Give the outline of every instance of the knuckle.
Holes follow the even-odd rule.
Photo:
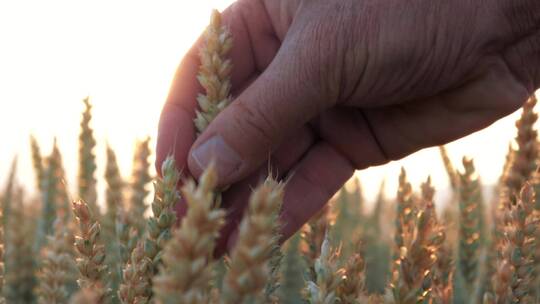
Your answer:
[[[237,112],[235,122],[240,132],[239,134],[244,133],[257,141],[261,148],[268,149],[275,138],[276,130],[275,124],[271,118],[271,109],[264,110],[262,103],[253,101],[248,104],[243,98],[234,103]]]
[[[522,40],[504,52],[503,58],[509,70],[522,85],[532,94],[540,85],[540,31]]]

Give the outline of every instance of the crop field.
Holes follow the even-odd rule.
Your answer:
[[[210,165],[198,181],[183,178],[172,156],[163,161],[160,176],[152,176],[153,156],[149,138],[138,140],[133,156],[133,169],[129,179],[121,176],[114,148],[107,146],[105,163],[96,162],[96,141],[92,127],[92,104],[89,98],[83,100],[85,108],[80,121],[77,181],[77,193],[70,193],[60,150],[55,141],[52,151],[44,154],[37,139],[30,137],[32,159],[15,159],[1,192],[0,258],[0,302],[5,303],[177,303],[182,304],[217,303],[230,304],[253,303],[304,303],[319,304],[388,303],[405,304],[428,303],[540,303],[540,218],[540,179],[536,105],[537,99],[533,95],[523,107],[505,163],[497,164],[501,171],[492,199],[486,200],[482,193],[485,188],[472,159],[464,157],[461,164],[453,163],[444,147],[440,147],[441,161],[445,166],[452,190],[448,202],[435,202],[435,189],[428,177],[417,190],[410,185],[405,168],[394,178],[400,181],[394,197],[387,197],[382,183],[373,207],[367,212],[362,185],[358,178],[351,181],[352,187],[344,188],[294,236],[283,242],[280,235],[280,209],[286,182],[269,177],[252,191],[234,248],[221,257],[215,254],[218,239],[226,218],[215,169]],[[205,34],[205,43],[200,53],[201,65],[198,78],[205,91],[198,99],[199,107],[194,123],[200,134],[230,101],[229,76],[233,67],[227,56],[234,40],[221,24],[220,13],[214,12]],[[17,176],[17,162],[33,163],[35,180],[22,182]],[[97,193],[97,167],[104,168],[105,194]],[[176,212],[178,204],[187,204],[187,213],[179,219]]]

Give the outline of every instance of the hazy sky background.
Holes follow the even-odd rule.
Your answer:
[[[68,173],[68,183],[73,188],[76,174],[78,130],[83,97],[90,96],[94,106],[94,126],[99,143],[96,152],[101,165],[98,171],[99,178],[103,177],[105,146],[107,140],[117,152],[124,177],[130,174],[133,143],[136,138],[149,135],[155,138],[158,118],[175,69],[182,56],[207,23],[211,7],[223,9],[231,0],[158,1],[61,1],[57,0],[37,1],[0,1],[0,182],[3,187],[10,163],[15,154],[19,155],[19,180],[33,188],[34,180],[29,153],[29,134],[35,134],[45,152],[49,151],[54,135],[58,138]],[[498,178],[508,143],[514,135],[514,122],[517,113],[484,130],[447,146],[452,157],[458,163],[463,155],[473,156],[485,183],[492,183]],[[415,185],[431,174],[436,185],[443,190],[448,184],[437,149],[428,149],[415,154],[404,160],[380,167],[366,170],[360,173],[367,196],[373,197],[382,178],[386,177],[388,193],[395,193],[398,170],[402,166],[406,167]]]

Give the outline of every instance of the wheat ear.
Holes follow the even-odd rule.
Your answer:
[[[123,275],[125,283],[121,285],[119,294],[123,303],[135,303],[148,302],[152,296],[152,278],[157,271],[158,267],[161,262],[162,251],[164,246],[171,236],[171,230],[176,221],[176,217],[173,207],[179,200],[179,194],[176,188],[180,178],[180,174],[176,169],[174,158],[170,156],[162,163],[162,179],[157,179],[155,183],[155,195],[152,204],[153,216],[148,219],[148,224],[147,233],[132,253]]]
[[[202,133],[210,123],[230,102],[230,93],[231,85],[229,80],[232,69],[232,63],[227,57],[232,47],[232,38],[228,30],[222,24],[221,14],[217,11],[213,10],[210,23],[205,33],[205,44],[200,51],[200,56],[201,64],[198,77],[199,82],[205,90],[205,94],[199,95],[197,99],[200,109],[196,111],[196,117],[194,121],[198,133]]]
[[[80,124],[79,145],[79,160],[78,183],[78,194],[81,199],[85,201],[96,216],[100,213],[97,204],[97,192],[96,187],[97,183],[95,173],[97,167],[96,162],[96,157],[94,151],[96,145],[96,141],[92,127],[90,126],[92,118],[92,106],[88,97],[83,100],[85,108],[83,112]]]
[[[338,295],[340,299],[342,304],[359,304],[359,297],[366,295],[365,288],[365,263],[364,259],[361,254],[355,253],[349,258],[345,267],[345,276],[342,281],[338,288]]]
[[[410,238],[414,228],[414,220],[417,212],[414,200],[412,188],[411,184],[407,180],[406,170],[402,167],[399,179],[398,190],[397,195],[395,228],[394,237],[395,249],[394,258],[398,259],[401,253],[402,248],[405,244],[406,240]]]
[[[538,135],[534,126],[539,117],[534,111],[537,101],[536,97],[532,96],[525,104],[520,119],[516,122],[517,132],[516,141],[518,148],[515,152],[511,164],[504,182],[506,194],[512,203],[516,203],[516,198],[524,184],[530,179],[537,166],[536,161],[538,157],[538,143],[537,145]]]
[[[164,248],[162,257],[163,265],[162,269],[154,279],[153,289],[157,302],[165,304],[174,303],[209,303],[211,297],[210,293],[212,272],[212,257],[215,247],[215,242],[221,228],[224,224],[225,218],[225,211],[216,207],[214,191],[217,181],[217,174],[213,165],[210,165],[201,176],[198,186],[192,181],[187,181],[180,192],[187,205],[187,212],[181,221],[180,228],[173,231],[171,238]]]
[[[75,237],[75,247],[79,253],[79,257],[76,261],[80,273],[80,277],[78,283],[81,288],[89,288],[100,294],[100,301],[105,301],[108,293],[104,279],[107,272],[107,267],[104,262],[106,257],[104,245],[100,243],[101,226],[95,219],[89,206],[82,201],[77,201],[73,203],[73,211],[79,222],[80,235]]]
[[[434,191],[429,178],[428,181],[422,185],[422,200],[421,207],[417,214],[413,232],[410,238],[406,239],[403,247],[401,247],[401,255],[397,263],[398,267],[394,275],[392,286],[395,303],[415,303],[415,301],[430,301],[432,289],[432,285],[438,250],[444,240],[445,236],[443,229],[437,222],[433,200],[434,195]]]
[[[345,269],[338,266],[336,262],[339,255],[339,251],[331,247],[329,239],[325,238],[321,247],[321,253],[315,262],[315,280],[309,281],[307,283],[307,299],[310,304],[331,304],[336,303],[339,299],[337,294],[337,290],[344,278],[345,273]]]
[[[459,174],[460,181],[459,196],[459,209],[460,213],[459,222],[459,247],[458,251],[459,257],[459,268],[465,282],[465,288],[469,297],[473,297],[473,291],[478,275],[478,271],[480,247],[480,233],[479,229],[480,223],[480,218],[484,215],[480,213],[480,204],[482,204],[482,191],[479,179],[475,170],[473,161],[471,159],[463,158],[464,173]]]
[[[43,250],[43,256],[41,270],[39,274],[38,299],[38,303],[43,304],[47,304],[51,303],[58,304],[67,303],[69,296],[68,284],[71,279],[75,269],[75,264],[73,258],[72,252],[70,248],[66,248],[66,239],[70,239],[70,234],[61,220],[56,220],[54,227],[54,235],[50,236],[46,246]]]
[[[152,179],[149,172],[150,165],[149,158],[151,153],[149,145],[150,139],[147,138],[136,143],[133,159],[133,164],[131,180],[131,193],[129,211],[131,225],[137,230],[137,237],[141,238],[145,232],[146,226],[145,214],[147,209],[147,206],[145,201],[149,193],[148,187]]]
[[[230,259],[230,267],[225,277],[221,302],[226,304],[241,303],[255,303],[260,302],[264,299],[263,292],[271,273],[270,264],[273,249],[277,245],[279,236],[275,232],[279,227],[278,215],[283,199],[283,185],[269,179],[252,193],[247,211],[240,224],[237,243],[232,251]]]
[[[450,182],[451,188],[455,191],[457,191],[459,183],[459,177],[457,172],[448,154],[448,152],[445,146],[439,146],[440,155]]]
[[[515,205],[511,205],[509,209],[506,209],[505,218],[504,236],[502,241],[500,250],[501,254],[497,271],[495,286],[495,290],[497,297],[497,303],[533,303],[533,293],[536,287],[533,280],[534,266],[535,235],[539,221],[538,214],[534,211],[535,192],[529,184],[525,184],[521,192]]]
[[[37,189],[41,190],[43,178],[44,178],[44,171],[43,158],[41,153],[41,149],[39,145],[39,144],[34,136],[31,136],[30,139],[31,150],[32,162],[36,180],[36,183]]]

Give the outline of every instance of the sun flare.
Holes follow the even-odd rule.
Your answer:
[[[91,2],[54,0],[50,1],[0,1],[0,37],[2,44],[0,51],[0,100],[2,107],[0,114],[0,128],[4,142],[0,154],[0,172],[7,172],[11,158],[17,154],[23,161],[19,162],[21,179],[31,179],[28,136],[33,133],[45,149],[49,149],[55,135],[66,156],[67,172],[75,172],[78,124],[83,98],[90,95],[94,108],[94,126],[98,140],[97,157],[104,159],[106,141],[110,143],[120,156],[120,167],[127,173],[134,139],[149,135],[155,139],[160,108],[165,99],[175,69],[182,56],[206,25],[212,8],[224,9],[232,0],[164,1],[157,2],[109,1],[95,1]],[[492,182],[496,180],[500,168],[492,165],[503,159],[505,151],[498,148],[506,145],[512,136],[514,116],[497,123],[492,127],[449,146],[450,152],[460,151],[455,160],[465,154],[475,156],[479,171]],[[395,176],[401,165],[427,169],[417,171],[411,178],[416,184],[424,179],[427,171],[436,172],[433,178],[436,185],[446,186],[446,177],[436,150],[430,149],[411,156],[400,162],[362,172],[363,184],[375,189],[384,176]],[[387,180],[388,189],[395,189],[396,180]]]

